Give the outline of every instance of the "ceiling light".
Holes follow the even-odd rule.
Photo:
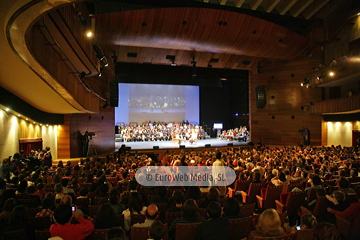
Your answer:
[[[28,118],[24,119],[27,121],[28,121]]]
[[[17,116],[20,117],[22,115],[18,114]]]
[[[302,86],[304,86],[304,83],[299,84]]]
[[[334,76],[336,74],[334,72],[330,72],[329,74],[330,76]]]
[[[47,123],[46,126],[49,126]]]
[[[356,14],[359,16],[360,16],[360,13]]]
[[[86,35],[89,39],[90,38],[93,36],[93,32],[90,30],[89,29],[86,33]]]
[[[102,76],[101,71],[98,76],[101,77]]]
[[[35,124],[35,122],[32,123]]]
[[[4,110],[8,112],[8,111],[11,109],[7,108]]]
[[[225,78],[220,78],[220,80],[224,81],[228,80]]]
[[[39,125],[42,126],[42,124]]]

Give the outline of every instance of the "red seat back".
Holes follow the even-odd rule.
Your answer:
[[[251,204],[243,205],[240,206],[240,212],[248,216],[252,216],[254,212],[255,208],[255,203]]]
[[[263,203],[263,205],[262,203],[263,208],[276,208],[275,200],[279,200],[280,198],[280,194],[281,194],[283,190],[283,186],[272,186],[267,188],[266,189],[265,197]]]
[[[252,222],[252,217],[245,217],[247,218],[236,219],[232,219],[230,220],[229,231],[229,240],[236,240],[244,238],[246,238],[249,234],[251,230]]]
[[[197,229],[200,224],[201,223],[186,223],[188,224],[182,223],[178,223],[176,226],[176,240],[194,240],[196,237]]]
[[[250,181],[248,180],[238,180],[236,181],[235,182],[234,189],[235,193],[237,191],[247,191],[249,187],[250,183]]]
[[[304,203],[306,194],[303,190],[302,192],[290,192],[287,198],[287,200],[285,204],[286,210],[288,214],[288,216],[294,216],[298,213],[297,212]]]
[[[256,201],[256,195],[260,195],[260,193],[262,188],[266,188],[266,183],[251,183],[249,186],[249,187],[246,199],[246,203],[248,204],[255,203]]]

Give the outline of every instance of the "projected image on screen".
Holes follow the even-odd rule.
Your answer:
[[[131,84],[119,83],[119,107],[115,109],[115,116],[116,124],[123,123],[127,124],[134,123],[142,124],[144,122],[154,121],[169,122],[181,122],[185,120],[195,123],[199,123],[199,86],[166,85],[144,84]]]

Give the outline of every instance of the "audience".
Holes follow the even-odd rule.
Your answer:
[[[35,229],[30,223],[28,217],[26,213],[26,207],[23,205],[19,205],[14,208],[10,214],[8,225],[6,229],[7,232],[15,231],[23,229],[26,233],[27,239],[30,240],[34,240],[36,239],[35,234]]]
[[[106,240],[126,240],[126,235],[123,229],[121,228],[111,228],[107,233]]]
[[[225,240],[227,231],[213,232],[212,224],[218,221],[223,223],[227,220],[245,217],[240,211],[239,202],[235,198],[229,198],[225,195],[225,201],[221,201],[219,190],[215,187],[201,189],[196,186],[175,189],[162,186],[152,187],[140,186],[134,179],[135,171],[144,166],[159,166],[164,162],[168,165],[210,166],[219,161],[225,166],[233,168],[239,179],[255,183],[266,181],[266,183],[285,187],[298,181],[298,191],[305,189],[306,193],[315,188],[317,197],[326,196],[324,207],[328,206],[329,217],[325,217],[325,221],[335,223],[335,214],[354,223],[358,222],[360,186],[354,189],[358,180],[360,153],[357,148],[343,148],[339,146],[323,147],[287,147],[271,149],[263,146],[253,148],[229,148],[221,150],[180,150],[181,153],[168,151],[166,155],[167,161],[161,161],[162,157],[157,158],[143,154],[116,153],[103,158],[96,157],[83,159],[75,166],[44,166],[42,161],[33,166],[25,161],[20,168],[10,168],[8,178],[4,179],[0,178],[0,206],[3,210],[0,217],[10,217],[21,198],[30,199],[43,199],[30,207],[43,207],[36,217],[47,216],[51,219],[56,219],[55,202],[70,209],[68,216],[52,225],[53,233],[57,229],[76,228],[69,223],[73,215],[78,219],[85,214],[73,204],[77,199],[88,198],[92,205],[95,196],[108,197],[110,203],[101,205],[94,223],[96,228],[102,229],[120,226],[118,215],[124,214],[124,229],[129,233],[131,222],[131,213],[146,215],[145,223],[133,226],[156,226],[153,230],[149,229],[149,236],[155,239],[161,238],[163,225],[155,220],[160,213],[156,204],[167,204],[166,212],[181,212],[181,217],[175,219],[169,226],[169,236],[174,239],[177,223],[192,223],[206,221],[200,216],[197,204],[193,199],[198,200],[200,207],[205,208],[210,219],[199,227],[198,238],[216,237],[219,232],[225,233],[220,236]],[[256,229],[250,236],[261,236],[272,237],[286,234],[275,210],[267,209],[260,217]],[[312,215],[304,215],[299,222],[303,229],[313,229],[317,221]],[[19,219],[31,239],[33,229],[26,219]],[[147,192],[156,189],[157,195],[150,200]],[[223,214],[217,215],[220,202],[224,203]],[[4,231],[18,228],[13,221]],[[88,231],[82,231],[80,239],[91,233],[87,225]],[[82,201],[80,204],[83,209],[87,208],[86,201]],[[152,204],[147,207],[143,204],[148,199]],[[170,199],[166,197],[171,190],[174,194]],[[11,219],[20,218],[18,211]],[[334,191],[337,187],[331,186],[335,181],[339,189]],[[75,214],[71,212],[71,206],[76,208]],[[316,198],[308,208],[315,206]],[[18,206],[25,217],[23,207]],[[6,164],[15,165],[10,161],[5,161]],[[333,230],[330,224],[326,229]],[[113,230],[118,232],[121,240],[121,231]],[[217,225],[225,227],[226,223]],[[55,193],[49,192],[52,187]],[[17,162],[22,160],[17,157]]]
[[[165,229],[164,224],[160,223],[162,222],[158,220],[155,220],[150,226],[149,234],[149,238],[153,240],[160,240],[164,237],[165,233]]]

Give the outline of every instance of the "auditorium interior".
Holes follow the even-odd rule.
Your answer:
[[[1,21],[0,42],[1,46],[0,85],[0,161],[31,144],[40,148],[50,147],[54,159],[80,158],[82,152],[80,136],[87,131],[95,133],[92,138],[98,154],[112,153],[115,149],[116,113],[119,102],[119,84],[127,83],[198,86],[198,101],[191,104],[198,105],[199,111],[196,124],[204,126],[211,137],[216,138],[216,134],[212,127],[214,123],[223,123],[225,129],[234,129],[240,126],[247,126],[249,133],[248,143],[257,144],[260,140],[264,145],[285,146],[297,146],[306,144],[300,130],[307,128],[310,145],[317,146],[341,145],[353,146],[360,135],[360,2],[355,0],[330,1],[296,0],[159,0],[155,1],[127,0],[36,0],[0,0]],[[180,121],[188,119],[166,119],[162,121]]]

